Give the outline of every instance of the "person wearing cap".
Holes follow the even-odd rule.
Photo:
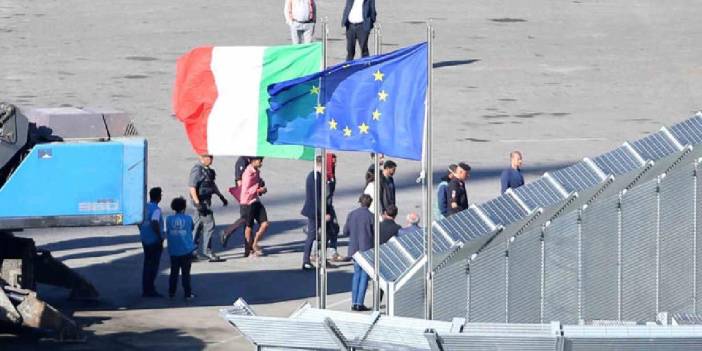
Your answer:
[[[471,167],[466,163],[460,162],[457,166],[454,177],[450,182],[448,186],[448,203],[449,205],[447,213],[447,217],[460,212],[468,208],[468,199],[465,184],[470,176]]]
[[[523,162],[522,152],[515,150],[510,153],[510,167],[502,172],[501,177],[501,193],[504,193],[508,189],[515,189],[525,184],[523,176],[521,172],[521,166]]]
[[[401,228],[398,232],[398,236],[417,231],[418,230],[422,230],[422,229],[419,225],[420,219],[419,215],[415,212],[411,212],[406,216],[406,220],[409,226]]]
[[[197,260],[208,260],[211,262],[221,262],[226,260],[220,258],[212,252],[211,240],[215,230],[215,220],[213,215],[211,197],[216,194],[222,202],[223,206],[227,206],[228,202],[220,192],[215,182],[216,175],[215,171],[211,166],[213,162],[213,156],[208,154],[199,155],[199,162],[193,166],[190,173],[189,180],[189,191],[191,199],[197,211],[197,216],[194,222],[195,236],[195,241],[198,245]]]

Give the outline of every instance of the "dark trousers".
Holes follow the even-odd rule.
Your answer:
[[[159,269],[160,259],[163,247],[162,244],[162,240],[155,243],[147,245],[143,245],[144,255],[144,259],[142,277],[142,294],[151,294],[156,292],[154,283]]]
[[[316,240],[317,236],[318,220],[314,217],[307,217],[308,219],[307,232],[307,236],[305,242],[304,250],[303,255],[303,263],[310,263],[310,256],[313,243]]]
[[[191,268],[191,254],[180,256],[170,256],[171,263],[171,267],[169,281],[169,296],[173,296],[176,294],[179,272],[182,276],[182,284],[186,298],[191,295],[191,278],[190,274]]]
[[[357,41],[361,49],[361,54],[363,58],[369,56],[368,41],[369,36],[369,32],[364,29],[363,22],[358,24],[349,24],[346,29],[347,47],[347,61],[354,59],[355,55],[356,45]]]

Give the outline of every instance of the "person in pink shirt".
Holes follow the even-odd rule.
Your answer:
[[[245,237],[245,256],[259,256],[263,254],[262,250],[259,244],[265,233],[269,225],[266,210],[260,200],[260,195],[265,194],[267,190],[260,177],[260,170],[263,161],[263,157],[252,157],[242,176],[241,191],[240,197],[241,213],[246,220]],[[259,222],[259,228],[252,240],[253,228],[255,222]]]

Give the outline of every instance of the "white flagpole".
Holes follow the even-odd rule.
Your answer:
[[[317,268],[317,285],[318,299],[317,304],[319,309],[325,309],[327,302],[327,240],[327,227],[326,223],[327,209],[327,182],[326,175],[327,171],[326,152],[326,148],[320,148],[320,152],[322,161],[321,166],[321,195],[319,204],[321,212],[319,222],[321,235],[318,241]],[[323,62],[323,67],[327,68],[327,19],[322,20],[322,40]],[[320,83],[320,95],[325,93]]]
[[[373,293],[373,311],[380,311],[380,284],[379,280],[380,258],[379,250],[380,246],[380,220],[382,217],[382,210],[380,204],[380,192],[381,180],[380,182],[381,172],[379,162],[379,155],[376,151],[374,158],[374,186],[373,205],[375,210],[374,231],[374,260]],[[375,52],[375,56],[381,53],[381,30],[380,25],[376,25],[374,32]]]
[[[424,137],[425,149],[424,159],[425,165],[425,180],[426,190],[425,194],[426,198],[425,213],[425,244],[426,266],[425,270],[426,276],[426,295],[425,318],[431,320],[433,317],[433,274],[432,270],[433,264],[433,250],[432,252],[433,242],[431,232],[433,221],[432,201],[433,191],[432,192],[433,180],[431,151],[432,145],[432,73],[433,63],[432,40],[434,35],[434,31],[430,21],[427,24],[427,41],[428,45],[427,72],[426,111],[425,133]]]

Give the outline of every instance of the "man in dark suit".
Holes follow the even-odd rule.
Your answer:
[[[311,263],[310,256],[313,243],[317,238],[317,234],[318,228],[321,224],[321,192],[322,177],[321,168],[322,156],[317,156],[315,160],[315,170],[309,173],[306,180],[306,198],[300,214],[308,218],[307,235],[304,248],[302,270],[310,270],[314,269]],[[328,194],[326,203],[327,207],[326,222],[331,221],[334,212],[331,203],[331,194]]]
[[[372,202],[372,198],[366,194],[362,194],[359,198],[360,207],[350,212],[347,219],[344,230],[345,235],[349,236],[348,252],[348,256],[351,257],[357,252],[362,252],[373,248],[374,228],[374,217],[369,208]],[[369,278],[366,272],[362,269],[358,263],[354,262],[354,272],[352,280],[352,311],[368,311],[369,309],[363,304],[368,283]]]
[[[343,12],[342,21],[342,26],[346,28],[347,48],[347,61],[354,59],[355,54],[356,42],[358,41],[363,58],[369,56],[368,43],[369,34],[374,25],[376,18],[375,0],[346,0],[346,4]]]
[[[394,236],[396,236],[401,228],[395,221],[398,211],[397,207],[394,205],[389,205],[383,213],[383,219],[380,225],[380,243],[381,245],[385,243],[390,240]]]

